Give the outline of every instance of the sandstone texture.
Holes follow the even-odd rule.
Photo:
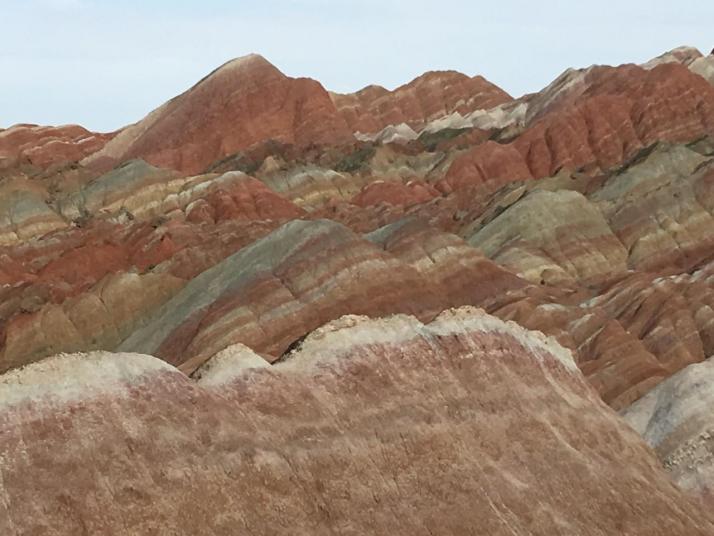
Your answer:
[[[21,124],[0,131],[0,170],[20,165],[35,168],[44,169],[53,166],[62,166],[76,162],[99,150],[112,138],[113,134],[102,134],[91,132],[78,125],[70,125],[58,127],[49,127],[25,124]]]
[[[102,353],[62,355],[0,377],[2,469],[0,526],[4,534],[150,534],[235,534],[238,530],[258,534],[603,534],[709,535],[714,528],[710,517],[671,483],[643,441],[603,404],[583,380],[567,352],[550,340],[471,309],[447,310],[427,326],[408,315],[373,321],[356,315],[343,317],[313,332],[279,364],[270,366],[247,347],[236,346],[216,356],[191,380],[166,363],[147,355]],[[46,443],[61,443],[64,449],[48,457]]]

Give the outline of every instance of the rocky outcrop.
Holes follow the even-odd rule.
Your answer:
[[[496,300],[487,309],[501,318],[513,320],[526,327],[546,332],[572,351],[580,368],[606,403],[617,409],[624,409],[651,390],[654,386],[691,364],[699,362],[714,353],[714,288],[714,265],[710,264],[692,272],[668,276],[635,272],[610,287],[600,295],[574,290],[566,291],[546,286],[537,289],[527,288],[522,298],[515,295],[506,300]]]
[[[1,236],[7,245],[0,250],[0,301],[0,371],[21,365],[57,352],[115,348],[157,307],[162,304],[189,280],[249,243],[268,233],[285,221],[300,217],[304,212],[257,180],[239,172],[183,178],[172,172],[151,167],[140,161],[132,161],[56,201],[56,213],[46,194],[29,182],[24,182],[25,190],[11,191],[0,198],[13,208],[7,212],[7,233]],[[106,295],[106,284],[115,277],[130,283],[120,285],[124,290]]]
[[[365,186],[359,194],[352,198],[351,202],[356,205],[361,206],[375,205],[381,203],[400,206],[409,206],[427,202],[439,196],[439,192],[432,186],[422,181],[416,180],[405,183],[398,181],[374,181]]]
[[[289,78],[260,56],[252,55],[231,61],[209,75],[188,91],[166,103],[139,122],[126,128],[101,150],[85,160],[85,164],[105,169],[130,159],[140,158],[153,165],[192,174],[200,173],[219,160],[268,140],[304,146],[312,144],[333,144],[353,140],[352,134],[322,86],[314,80]]]
[[[639,152],[633,159],[606,175],[562,172],[552,177],[538,181],[526,180],[490,189],[485,187],[469,190],[468,195],[475,191],[485,192],[486,203],[482,206],[472,202],[473,209],[463,217],[462,235],[470,237],[489,230],[496,240],[489,250],[495,253],[499,243],[515,248],[518,243],[511,239],[516,236],[537,248],[539,239],[553,245],[553,237],[544,237],[543,231],[556,232],[558,221],[563,221],[563,226],[581,225],[590,229],[598,228],[614,237],[626,249],[627,268],[651,271],[665,268],[688,269],[709,258],[712,246],[710,229],[712,225],[712,161],[705,142],[688,145],[655,144]],[[551,223],[534,225],[524,221],[521,230],[517,232],[514,218],[536,220],[552,217]],[[558,205],[571,213],[558,220]],[[624,266],[615,264],[608,270],[615,276]],[[586,222],[578,223],[578,218],[585,218]],[[532,218],[526,215],[535,210]],[[531,196],[540,196],[534,202]],[[457,189],[455,198],[461,197]]]
[[[262,534],[368,533],[373,534],[580,534],[705,535],[714,530],[710,516],[673,486],[643,441],[596,398],[575,368],[569,354],[552,341],[470,309],[447,311],[427,326],[406,315],[376,321],[348,315],[311,333],[283,362],[271,367],[249,349],[237,346],[213,358],[193,381],[162,361],[145,355],[100,353],[58,356],[1,377],[0,457],[0,530],[9,535],[40,531],[53,535],[83,532],[115,534],[234,534],[237,529]],[[81,490],[93,500],[80,500],[68,490]],[[61,452],[48,446],[62,443]]]
[[[602,186],[590,196],[608,221],[609,226],[628,251],[628,266],[635,269],[651,271],[665,267],[688,269],[710,256],[714,245],[714,236],[711,231],[714,227],[714,168],[710,157],[680,145],[657,144],[640,153],[639,157],[611,176]]]
[[[455,190],[485,183],[505,184],[534,178],[532,172],[516,147],[511,145],[504,145],[490,140],[476,146],[461,157],[457,158],[449,168],[446,178],[437,184],[437,188],[445,192],[450,192]]]
[[[293,204],[268,188],[261,182],[241,172],[230,172],[223,174],[209,174],[183,178],[173,172],[153,167],[140,160],[131,161],[96,179],[76,192],[63,198],[58,201],[59,212],[67,219],[74,220],[93,216],[149,220],[163,216],[172,217],[183,214],[189,221],[214,223],[227,220],[260,220],[298,217],[304,213]]]
[[[150,321],[127,338],[119,347],[123,351],[138,351],[162,357],[190,372],[212,355],[232,344],[243,343],[276,359],[295,341],[324,322],[348,313],[368,314],[374,316],[396,313],[410,313],[427,320],[448,307],[486,302],[489,298],[505,300],[511,293],[527,286],[526,282],[497,266],[457,236],[440,231],[419,220],[405,220],[362,237],[333,221],[293,221],[192,279],[186,287],[163,306]]]
[[[417,218],[405,218],[368,234],[366,238],[411,267],[417,270],[441,299],[443,308],[471,304],[490,305],[491,301],[508,300],[511,293],[519,291],[528,287],[528,283],[487,258],[478,250],[470,246],[467,242],[455,235],[441,231]]]
[[[4,130],[0,129],[0,170],[21,166],[42,170],[54,166],[61,166],[77,162],[100,149],[112,138],[114,134],[102,134],[91,132],[77,125],[70,125],[57,127],[20,124]]]
[[[649,69],[663,63],[679,63],[685,65],[693,72],[700,75],[711,83],[714,83],[714,54],[705,57],[699,50],[693,47],[682,46],[672,50],[661,55],[643,65],[643,67]]]
[[[435,133],[447,129],[453,129],[476,128],[485,130],[498,129],[505,129],[510,126],[524,124],[528,107],[528,99],[521,98],[487,109],[478,109],[465,115],[456,112],[428,123],[421,132],[430,132]]]
[[[333,200],[348,200],[358,194],[362,187],[368,183],[369,178],[346,172],[340,172],[315,166],[305,167],[301,166],[294,169],[261,174],[261,180],[272,190],[289,199],[298,206],[307,208],[323,206]]]
[[[675,482],[682,488],[697,495],[708,505],[714,504],[714,459],[711,454],[714,447],[714,425],[710,408],[713,402],[714,362],[711,358],[703,362],[693,364],[669,378],[650,391],[647,395],[622,412],[623,417],[645,440],[655,451]]]
[[[714,55],[711,55],[699,58],[692,62],[689,67],[691,71],[701,76],[709,82],[709,83],[714,84]]]
[[[89,226],[56,233],[35,242],[0,250],[0,357],[0,370],[27,363],[59,351],[86,350],[96,348],[111,349],[146,320],[148,315],[188,281],[243,247],[268,234],[282,223],[285,219],[251,220],[244,215],[220,223],[193,222],[178,218],[163,221],[119,223],[91,222]],[[104,295],[104,280],[113,274],[139,284],[123,285],[124,291],[112,294],[112,307],[107,310]],[[56,320],[65,328],[55,330],[51,325],[57,318],[71,317],[82,328],[68,327],[68,322]]]
[[[384,129],[374,137],[374,141],[376,141],[384,144],[395,143],[407,143],[418,138],[418,133],[405,123],[402,123],[398,125],[390,125]]]
[[[573,350],[579,365],[606,402],[617,408],[626,407],[673,373],[712,354],[710,319],[712,288],[710,273],[713,247],[710,155],[702,143],[685,146],[659,143],[641,152],[631,161],[606,176],[563,173],[547,179],[510,184],[494,193],[481,208],[471,200],[472,213],[465,215],[460,234],[496,262],[542,288],[537,294],[530,289],[524,297],[490,306],[488,311],[557,337],[560,343]]]

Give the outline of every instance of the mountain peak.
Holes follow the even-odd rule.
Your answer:
[[[259,67],[266,67],[277,68],[262,55],[256,53],[252,53],[247,55],[238,57],[230,60],[216,70],[231,69],[247,69]]]
[[[252,53],[247,55],[235,58],[228,61],[212,71],[196,83],[191,89],[194,89],[204,84],[208,81],[213,81],[228,76],[233,77],[238,76],[242,77],[246,76],[250,76],[254,73],[268,73],[273,76],[277,75],[281,77],[286,77],[278,68],[262,56],[256,53]]]
[[[685,45],[677,47],[658,56],[643,64],[642,67],[646,69],[651,69],[663,63],[680,63],[687,66],[704,55],[697,48]]]
[[[164,167],[191,174],[200,173],[216,161],[269,140],[298,146],[325,143],[329,141],[353,141],[351,133],[322,86],[313,80],[290,78],[259,54],[250,54],[231,60],[214,70],[189,89],[150,114],[140,122],[129,127],[102,151],[93,155],[87,163],[105,167],[127,159],[140,158],[158,167]]]

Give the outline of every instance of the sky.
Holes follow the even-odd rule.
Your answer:
[[[682,44],[695,46],[707,54],[714,46],[714,2],[702,0],[601,0],[597,2],[549,0],[265,0],[253,1],[229,0],[0,0],[0,129],[16,123],[59,124],[77,123],[93,130],[110,131],[136,121],[167,100],[180,93],[225,61],[253,52],[261,54],[289,76],[310,76],[332,91],[351,92],[374,82],[392,89],[429,70],[454,69],[472,75],[481,74],[515,96],[541,89],[566,68],[603,64],[640,63]]]

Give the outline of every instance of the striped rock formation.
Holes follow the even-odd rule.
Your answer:
[[[351,96],[330,95],[315,81],[289,78],[257,55],[230,62],[135,125],[104,137],[73,127],[16,126],[0,132],[0,374],[0,404],[10,404],[0,421],[0,526],[2,533],[236,533],[361,533],[712,534],[709,518],[666,481],[660,462],[688,493],[710,500],[707,412],[708,359],[714,352],[714,91],[707,74],[712,59],[693,49],[678,49],[646,64],[568,70],[540,92],[514,100],[482,79],[451,73],[430,73],[392,92],[373,87]],[[573,356],[562,361],[553,343],[530,345],[539,338],[472,310],[442,313],[467,304],[551,336]],[[661,458],[657,459],[600,401],[627,415]],[[85,489],[96,501],[81,502],[68,489]],[[160,430],[152,445],[144,430]]]
[[[348,313],[378,316],[394,313],[408,313],[428,320],[449,306],[477,303],[489,295],[522,288],[526,283],[495,266],[457,237],[412,224],[408,230],[386,229],[364,238],[329,220],[289,222],[273,233],[236,253],[195,278],[159,310],[150,322],[127,338],[118,348],[122,351],[149,353],[164,358],[190,372],[211,356],[231,344],[243,343],[276,359],[297,340],[323,323]],[[448,259],[453,259],[458,263],[451,267]]]
[[[473,195],[465,199],[457,194],[420,203],[400,195],[378,195],[388,183],[370,183],[348,212],[321,211],[313,216],[333,218],[359,231],[371,231],[380,219],[386,227],[364,238],[332,222],[294,222],[285,236],[267,234],[285,221],[302,215],[297,208],[240,172],[161,181],[162,173],[137,162],[90,183],[86,191],[105,192],[116,176],[127,189],[109,187],[114,196],[84,195],[84,206],[124,206],[139,219],[160,214],[165,206],[173,216],[166,222],[92,227],[63,235],[15,266],[6,264],[6,282],[22,286],[5,289],[3,342],[0,351],[3,370],[61,351],[127,348],[188,363],[188,370],[226,346],[240,341],[276,357],[296,339],[334,317],[355,311],[366,314],[413,313],[425,319],[446,307],[471,304],[555,336],[576,354],[578,363],[605,400],[617,408],[625,407],[661,380],[708,355],[708,329],[699,309],[709,300],[711,285],[695,276],[712,250],[709,156],[690,147],[659,144],[607,178],[561,176],[498,190],[481,205]],[[166,287],[156,287],[158,300],[135,284],[120,298],[134,317],[118,326],[84,303],[96,303],[108,274],[130,272],[165,275]],[[166,301],[190,281],[185,293],[198,298],[225,272],[227,284],[208,300],[210,311],[190,297],[184,310]],[[238,198],[249,200],[248,209],[229,211],[217,222],[216,208]],[[122,178],[130,170],[149,169],[146,181],[132,182]],[[267,250],[272,256],[267,265],[255,265],[251,251]],[[162,306],[175,318],[165,332],[157,328],[167,321],[158,317]],[[465,202],[471,213],[454,220],[460,210],[450,202]],[[28,273],[41,257],[46,264],[37,273]],[[142,331],[162,340],[149,344],[140,335]],[[251,192],[249,197],[235,197],[239,187]],[[79,328],[64,318],[79,319]],[[466,242],[443,228],[459,232]],[[672,346],[672,338],[688,341]],[[52,322],[66,327],[51,330]],[[94,212],[112,214],[107,207]]]
[[[652,68],[662,63],[679,63],[685,65],[693,72],[700,75],[711,83],[714,83],[714,54],[704,56],[697,48],[683,46],[679,47],[660,56],[643,65],[646,68]]]
[[[703,360],[714,352],[711,342],[712,268],[714,253],[714,204],[711,197],[714,188],[711,156],[695,146],[657,144],[609,175],[594,177],[567,174],[504,188],[459,232],[494,261],[541,288],[543,292],[488,311],[557,337],[561,343],[573,350],[582,369],[607,402],[622,409],[647,392],[655,384],[688,365]]]
[[[112,138],[113,134],[102,134],[91,132],[78,125],[71,125],[55,127],[21,124],[4,130],[0,129],[0,170],[21,166],[33,169],[44,169],[54,166],[60,166],[76,162],[99,150]]]
[[[490,181],[506,182],[510,180],[547,177],[564,168],[571,170],[608,170],[635,156],[639,151],[658,141],[688,142],[714,132],[714,86],[681,64],[665,63],[648,70],[632,65],[616,67],[594,67],[582,72],[567,72],[552,86],[529,102],[527,129],[511,143],[498,149],[500,163],[496,165],[493,154],[497,147],[477,146],[457,159],[444,179],[450,189],[466,183]]]
[[[489,109],[513,100],[506,92],[479,76],[471,78],[463,74],[452,71],[426,73],[412,81],[392,91],[376,85],[369,86],[353,94],[331,94],[334,103],[352,131],[364,134],[376,134],[391,126],[397,126],[403,124],[409,128],[421,128],[431,121],[455,113],[465,114],[476,110]]]
[[[54,231],[66,228],[69,224],[47,204],[49,196],[46,190],[29,180],[17,177],[0,181],[0,247],[18,244],[28,240],[46,235]]]
[[[625,408],[647,393],[656,385],[687,366],[701,361],[714,353],[714,280],[711,276],[714,265],[710,264],[691,273],[657,277],[653,274],[635,273],[624,278],[598,297],[575,292],[556,294],[546,288],[542,293],[528,292],[525,298],[504,303],[497,302],[487,309],[503,319],[511,319],[528,328],[544,331],[572,350],[579,366],[590,382],[608,404],[617,409]]]
[[[102,149],[84,160],[84,164],[102,169],[108,169],[129,159],[140,158],[155,166],[168,168],[191,174],[200,173],[217,161],[270,139],[301,145],[337,143],[352,141],[353,137],[345,121],[338,113],[328,94],[318,82],[304,78],[289,78],[259,55],[251,55],[229,62],[212,73],[186,92],[163,105],[139,122],[124,129]]]
[[[214,357],[191,380],[164,362],[146,355],[95,353],[57,356],[0,377],[0,450],[0,528],[3,534],[226,534],[436,534],[453,535],[472,534],[705,535],[714,532],[712,518],[670,482],[649,448],[589,389],[567,352],[552,341],[472,309],[448,310],[426,326],[408,315],[374,320],[356,316],[343,317],[311,333],[296,350],[274,367],[244,346],[234,346]]]

